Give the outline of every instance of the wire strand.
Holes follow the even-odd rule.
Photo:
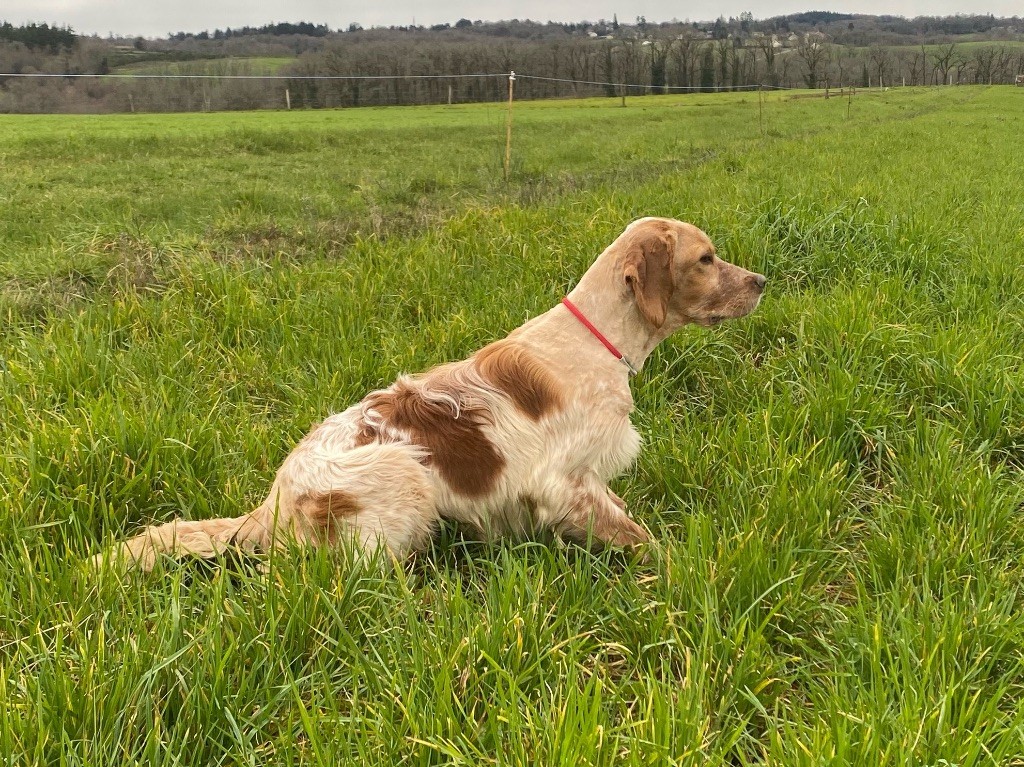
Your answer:
[[[476,78],[507,78],[510,73],[487,73],[428,75],[273,75],[251,74],[148,74],[109,73],[0,73],[1,78],[82,78],[144,80],[261,80],[284,81],[364,81],[423,80],[442,80]],[[516,77],[520,79],[581,85],[626,88],[651,88],[670,91],[697,91],[710,92],[750,90],[790,90],[786,87],[755,84],[737,85],[695,86],[661,85],[604,81],[594,81],[531,75],[516,73]]]
[[[58,73],[0,73],[0,77],[41,78],[88,78],[125,79],[238,80],[389,80],[402,79],[411,80],[473,78],[507,78],[509,73],[495,73],[448,75],[261,75],[167,74],[79,73],[62,74]]]
[[[771,86],[755,84],[725,86],[678,86],[643,84],[636,84],[606,81],[592,81],[529,75],[516,73],[517,78],[553,82],[599,86],[610,86],[630,88],[655,88],[669,90],[702,91],[712,90],[716,91],[727,90],[735,91],[740,90],[752,90],[760,88],[766,90],[786,90],[781,86]]]

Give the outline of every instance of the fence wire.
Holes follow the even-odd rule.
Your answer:
[[[277,109],[312,109],[372,106],[455,104],[506,101],[509,72],[413,75],[316,75],[173,73],[63,73],[14,72],[0,74],[0,112],[59,113],[179,112]],[[645,83],[559,78],[516,73],[515,100],[600,97],[634,97],[658,94],[677,94],[703,92],[752,91],[768,87],[755,85],[709,86],[655,85]]]

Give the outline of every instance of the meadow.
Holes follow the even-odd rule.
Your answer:
[[[769,96],[760,115],[756,93],[517,104],[510,180],[502,180],[505,111],[497,105],[184,115],[0,116],[0,747],[0,763],[54,765],[1024,765],[1024,189],[1019,158],[1024,89],[997,87],[862,91],[851,100]],[[89,572],[82,560],[153,520],[240,515],[262,499],[278,464],[310,425],[406,372],[464,356],[555,304],[628,221],[649,213],[687,219],[706,230],[725,258],[768,275],[768,292],[755,314],[715,329],[685,329],[659,347],[634,383],[635,421],[646,443],[635,469],[612,485],[659,542],[647,559],[544,542],[477,543],[446,527],[433,548],[404,563],[360,564],[343,551],[287,552],[260,561],[166,564],[150,575]]]
[[[297,58],[292,57],[271,57],[241,56],[204,59],[195,59],[184,61],[147,61],[117,66],[114,71],[118,74],[178,75],[275,75],[284,67],[294,64]]]

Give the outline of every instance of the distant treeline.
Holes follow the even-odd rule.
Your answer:
[[[46,24],[30,24],[19,26],[15,26],[5,21],[0,26],[0,41],[19,43],[31,49],[45,49],[57,54],[62,48],[72,48],[77,42],[77,37],[70,27],[52,27]]]
[[[748,12],[736,18],[721,17],[712,22],[686,22],[695,29],[717,33],[732,26],[743,26],[745,31],[784,32],[806,28],[816,28],[843,37],[841,28],[845,21],[849,31],[864,30],[887,36],[921,37],[983,35],[1008,25],[1020,28],[1023,23],[1020,17],[999,18],[991,14],[905,17],[890,15],[875,16],[821,11],[809,11],[755,20]],[[443,32],[450,29],[474,30],[484,35],[502,37],[535,38],[592,31],[604,35],[633,24],[619,24],[617,19],[592,22],[550,22],[542,24],[525,20],[490,22],[462,18],[453,23],[441,23],[428,26],[410,25],[379,27],[375,31],[398,32]],[[325,25],[300,22],[296,24],[284,23],[234,29],[175,33],[168,38],[176,42],[191,40],[221,40],[233,37],[267,35],[271,36],[304,35],[316,37],[365,31],[357,21],[335,31]],[[660,26],[639,16],[635,26]]]
[[[316,25],[305,21],[296,23],[280,23],[254,27],[246,26],[234,29],[228,28],[224,30],[216,29],[212,32],[204,31],[197,33],[178,32],[168,38],[173,41],[180,42],[188,39],[203,40],[223,40],[235,37],[251,37],[263,35],[275,36],[300,35],[311,37],[325,37],[333,31],[326,25]]]
[[[859,15],[818,11],[811,11],[770,18],[759,23],[770,27],[772,31],[787,30],[792,26],[815,26],[840,22],[852,22],[859,19],[872,18],[880,31],[899,35],[913,36],[985,34],[998,27],[1015,24],[1019,26],[1022,20],[1018,17],[1006,18],[998,18],[991,14],[961,15],[936,17],[930,16],[921,16],[909,19],[901,16],[885,15],[870,17]]]
[[[1024,70],[1024,21],[983,16],[907,19],[821,12],[810,12],[758,21],[748,13],[708,23],[654,23],[640,17],[628,25],[617,20],[560,24],[516,20],[486,23],[464,19],[438,27],[351,29],[340,34],[305,22],[188,35],[181,33],[165,40],[78,38],[55,54],[49,45],[0,40],[0,112],[186,111],[273,108],[308,108],[485,101],[507,99],[507,71],[519,71],[515,98],[637,96],[681,90],[720,91],[758,86],[800,88],[1012,83]],[[2,73],[104,74],[140,63],[147,74],[191,75],[190,79],[132,80],[4,77]],[[290,76],[290,80],[230,79],[230,75]]]

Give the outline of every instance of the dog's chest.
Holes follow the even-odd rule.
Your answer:
[[[593,471],[605,480],[623,472],[631,466],[639,453],[641,438],[628,418],[634,406],[627,390],[626,395],[614,390],[601,388],[585,392],[572,404],[561,439],[569,463]]]

